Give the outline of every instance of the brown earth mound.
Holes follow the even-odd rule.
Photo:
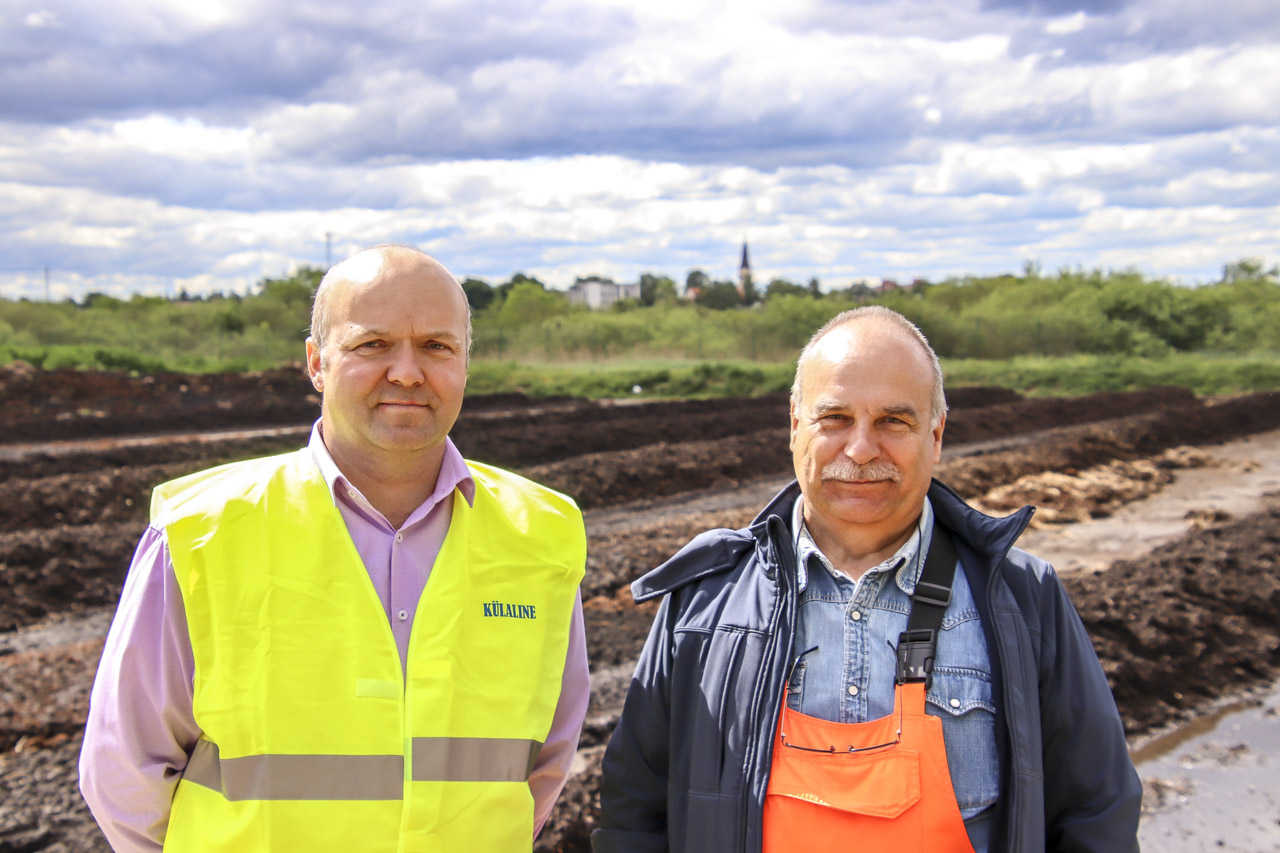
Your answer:
[[[301,366],[258,373],[192,375],[165,373],[138,376],[116,371],[40,370],[20,363],[0,369],[0,406],[4,407],[5,441],[44,441],[162,431],[193,430],[306,422],[318,409],[319,401]]]
[[[1102,659],[1130,733],[1166,724],[1231,691],[1237,685],[1275,677],[1280,668],[1280,509],[1279,494],[1266,511],[1232,523],[1193,532],[1183,539],[1156,549],[1142,560],[1117,562],[1105,573],[1067,580],[1068,589]]]

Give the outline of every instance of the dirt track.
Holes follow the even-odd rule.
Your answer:
[[[454,435],[464,454],[524,471],[577,497],[587,511],[590,551],[584,594],[594,691],[576,774],[539,842],[539,849],[584,850],[593,818],[599,758],[653,611],[630,603],[627,584],[706,527],[745,524],[760,504],[761,485],[788,474],[784,398],[619,405],[505,397],[469,400]],[[289,434],[209,441],[178,438],[137,448],[80,444],[0,453],[0,712],[0,851],[106,850],[74,791],[74,764],[94,663],[133,545],[144,525],[148,491],[159,481],[209,464],[298,446],[306,437],[296,430]],[[1129,732],[1135,735],[1196,711],[1209,697],[1274,676],[1280,663],[1280,509],[1275,503],[1248,517],[1216,519],[1140,559],[1066,581],[1104,662]],[[1169,451],[1187,444],[1204,448],[1280,425],[1280,395],[1266,394],[1208,404],[1179,389],[1062,400],[1025,400],[1000,389],[953,389],[941,477],[966,496],[998,509],[1033,501],[1065,521],[1105,513],[1160,488],[1188,465],[1207,464],[1202,454]],[[307,423],[316,412],[309,385],[286,373],[249,377],[129,379],[21,371],[0,375],[3,436],[12,442],[48,439],[78,440],[151,432]],[[69,389],[52,402],[40,391],[52,384]]]

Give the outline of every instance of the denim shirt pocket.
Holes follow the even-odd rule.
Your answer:
[[[927,695],[927,712],[941,719],[947,759],[954,792],[963,818],[968,820],[983,812],[996,802],[999,792],[999,773],[995,739],[995,708],[993,702],[991,676],[984,671],[962,667],[937,666],[934,672],[932,686]]]

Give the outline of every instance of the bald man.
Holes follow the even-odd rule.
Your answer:
[[[777,496],[745,530],[710,530],[632,586],[637,602],[661,597],[660,607],[604,758],[596,853],[632,851],[886,851],[890,853],[1135,852],[1141,787],[1128,755],[1121,721],[1093,647],[1051,566],[1012,546],[1033,513],[1029,507],[1003,520],[982,515],[931,475],[939,459],[946,412],[939,361],[920,331],[904,317],[880,306],[841,313],[815,334],[799,358],[792,394],[790,443],[797,480]]]
[[[307,447],[291,453],[213,468],[156,487],[150,525],[138,546],[95,680],[80,765],[81,791],[115,851],[385,851],[528,850],[567,778],[588,701],[588,679],[579,587],[584,568],[585,538],[580,512],[569,498],[500,469],[464,460],[448,437],[462,405],[470,343],[470,309],[458,281],[439,261],[406,246],[379,246],[359,253],[331,269],[317,290],[306,352],[308,373],[323,402]]]

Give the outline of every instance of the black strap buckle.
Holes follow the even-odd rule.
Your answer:
[[[950,602],[952,595],[951,587],[918,581],[912,594],[914,602],[946,608]]]
[[[927,690],[931,687],[936,647],[936,632],[932,630],[921,629],[902,632],[899,637],[895,683],[902,684],[923,681]]]

